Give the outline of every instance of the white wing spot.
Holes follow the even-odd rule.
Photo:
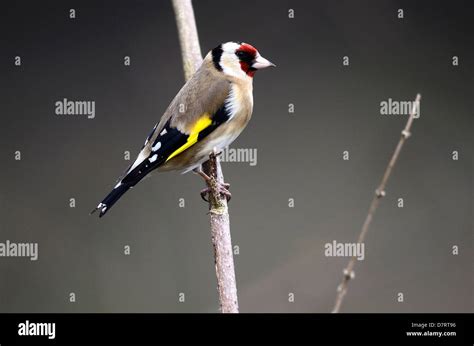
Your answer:
[[[157,160],[158,156],[159,155],[155,154],[153,156],[149,158],[149,160],[151,163]]]
[[[152,148],[152,152],[153,150],[154,152],[161,148],[161,142],[157,142]]]
[[[164,136],[167,132],[166,128],[164,129],[163,130],[160,134],[160,136]]]

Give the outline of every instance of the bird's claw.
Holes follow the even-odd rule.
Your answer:
[[[231,199],[232,195],[230,191],[229,192],[230,184],[228,183],[217,183],[217,188],[219,192],[221,195],[226,197],[228,203]],[[207,188],[202,189],[200,193],[201,197],[204,201],[209,202],[209,193],[211,192],[211,188],[209,187],[205,187]]]

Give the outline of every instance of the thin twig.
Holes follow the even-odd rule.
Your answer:
[[[174,9],[178,32],[182,56],[183,65],[185,77],[186,80],[190,79],[194,72],[198,69],[202,62],[202,57],[197,30],[193,8],[192,4],[190,0],[172,0],[172,4]]]
[[[420,103],[421,95],[417,94],[415,101],[405,127],[401,133],[400,139],[386,169],[380,184],[376,190],[374,196],[370,205],[368,213],[361,230],[357,243],[359,244],[363,243],[373,218],[381,199],[385,196],[385,188],[392,171],[396,163],[402,148],[407,138],[411,135],[410,131],[412,124]],[[343,301],[348,289],[348,282],[355,277],[354,269],[356,258],[352,256],[347,266],[343,271],[343,278],[337,289],[337,295],[334,307],[332,311],[334,314],[339,312]]]
[[[209,210],[211,230],[211,236],[214,250],[215,264],[217,280],[217,288],[219,296],[220,306],[221,313],[239,313],[238,301],[231,238],[229,216],[226,198],[219,193],[218,184],[224,182],[224,178],[218,156],[211,152],[210,159],[203,166],[204,172],[212,178],[209,187],[211,191],[209,194]],[[178,31],[182,55],[185,78],[187,81],[200,66],[202,62],[202,58],[194,14],[191,0],[172,0]]]

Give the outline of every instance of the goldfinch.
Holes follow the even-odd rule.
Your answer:
[[[100,210],[100,218],[115,204],[122,195],[155,169],[159,171],[179,170],[184,173],[193,170],[205,178],[209,179],[201,169],[201,164],[209,158],[210,153],[224,149],[236,139],[246,126],[251,118],[253,107],[253,78],[256,71],[275,65],[261,56],[251,44],[236,42],[227,42],[216,47],[207,54],[200,67],[177,94],[159,121],[148,136],[135,161],[125,172],[113,189],[91,213]]]

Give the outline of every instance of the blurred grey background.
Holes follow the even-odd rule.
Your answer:
[[[258,149],[258,164],[252,168],[248,163],[226,163],[222,166],[233,195],[230,205],[232,241],[241,251],[235,258],[240,307],[242,312],[329,312],[347,259],[324,257],[324,243],[356,241],[371,199],[406,122],[406,116],[380,116],[381,100],[413,100],[417,92],[422,93],[421,118],[414,121],[413,136],[407,141],[366,240],[365,260],[356,264],[356,279],[351,283],[342,312],[473,312],[472,175],[472,84],[472,5],[467,1],[234,1],[196,0],[194,6],[203,54],[225,40],[249,41],[279,67],[257,73],[254,83],[254,119],[232,147]],[[0,258],[0,312],[216,312],[218,307],[213,257],[206,205],[198,196],[203,183],[197,175],[158,174],[138,184],[101,220],[88,213],[102,199],[130,163],[124,160],[124,151],[130,150],[133,160],[145,138],[183,83],[183,73],[174,17],[170,1],[8,1],[2,10],[1,33],[0,242],[39,242],[39,261],[17,258]],[[63,99],[96,101],[96,117],[55,115],[55,102]],[[342,66],[342,56],[350,56],[350,66]],[[131,56],[131,67],[123,66],[124,56]],[[187,295],[184,304],[177,301],[180,291]],[[22,57],[22,66],[13,66],[16,55]],[[344,150],[350,151],[350,161],[341,159]],[[76,9],[76,20],[69,19],[70,8]],[[405,302],[396,302],[398,292],[404,293]],[[22,161],[13,160],[16,150],[21,151]],[[453,150],[459,151],[459,161],[451,160]],[[405,208],[396,207],[399,197],[404,198]],[[77,301],[69,303],[69,292],[75,292]],[[69,198],[76,198],[76,208],[69,208]],[[459,245],[459,256],[452,255],[452,246]],[[404,9],[404,19],[397,19],[398,8]],[[288,114],[289,103],[295,104],[295,114]],[[451,65],[454,56],[459,56],[459,67]],[[131,246],[131,255],[124,255],[124,245]],[[295,19],[288,19],[288,10],[294,9]],[[288,293],[295,294],[294,304],[288,301]],[[295,199],[294,209],[287,206],[290,198]],[[185,208],[179,208],[179,198],[185,199]]]

